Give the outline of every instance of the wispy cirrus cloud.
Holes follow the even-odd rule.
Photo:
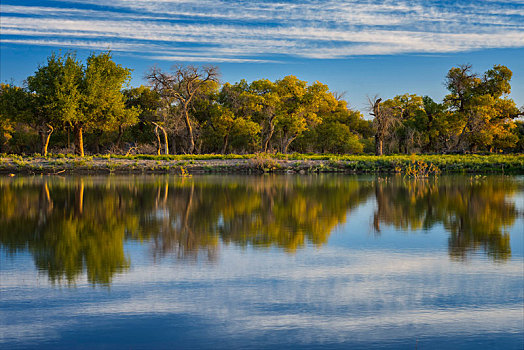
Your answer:
[[[156,59],[225,62],[257,62],[279,60],[286,57],[328,59],[365,55],[385,55],[409,53],[447,53],[492,48],[507,48],[524,47],[524,2],[519,0],[509,1],[453,1],[445,2],[417,0],[403,1],[370,1],[366,0],[344,1],[277,1],[141,0],[65,0],[44,3],[40,6],[22,6],[5,0],[1,8],[1,43],[96,49],[110,49],[133,54],[152,56]]]

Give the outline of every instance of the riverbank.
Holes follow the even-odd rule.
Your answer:
[[[342,156],[338,155],[270,154],[228,155],[133,155],[127,156],[107,155],[87,156],[83,158],[72,155],[61,154],[42,157],[38,155],[30,156],[8,155],[0,155],[0,173],[5,174],[98,174],[121,173],[169,173],[183,175],[212,173],[227,174],[239,173],[244,174],[279,173],[349,173],[353,174],[368,173],[407,173],[413,175],[426,175],[442,173],[469,173],[524,174],[524,154],[508,155],[406,155],[384,156],[352,155]]]

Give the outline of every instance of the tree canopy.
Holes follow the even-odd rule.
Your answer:
[[[219,84],[219,69],[214,66],[175,65],[168,73],[154,66],[146,76],[149,86],[128,87],[132,71],[114,62],[110,52],[92,53],[83,64],[73,53],[53,54],[20,86],[5,84],[0,85],[0,151],[16,153],[40,152],[46,156],[49,144],[55,150],[70,150],[69,133],[74,135],[74,153],[84,155],[84,133],[89,153],[113,152],[170,153],[236,153],[261,152],[374,153],[378,155],[396,153],[521,152],[523,147],[522,115],[524,111],[510,98],[512,71],[503,65],[496,65],[482,74],[475,73],[470,64],[451,68],[443,81],[449,92],[441,102],[409,92],[388,98],[377,96],[369,99],[370,120],[358,111],[351,109],[340,93],[330,90],[328,86],[318,81],[309,83],[291,75],[272,81],[265,79]]]

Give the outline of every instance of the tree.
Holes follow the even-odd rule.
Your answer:
[[[31,123],[37,128],[42,140],[42,154],[47,156],[47,149],[51,134],[56,126],[63,125],[64,122],[77,116],[79,112],[81,100],[81,91],[82,67],[73,54],[69,53],[62,56],[54,54],[47,58],[47,64],[39,67],[33,76],[28,77],[26,81],[28,90],[32,95],[34,99],[34,103]]]
[[[83,132],[86,128],[105,130],[114,128],[118,125],[133,123],[136,117],[137,111],[126,109],[121,91],[123,85],[129,80],[131,71],[113,62],[110,52],[105,52],[97,55],[93,54],[88,57],[85,69],[73,55],[69,53],[62,56],[53,54],[49,57],[46,65],[40,66],[33,76],[27,77],[27,84],[29,91],[35,95],[36,105],[35,120],[40,126],[40,132],[47,135],[46,149],[49,140],[49,136],[53,129],[52,125],[69,125],[73,128],[75,136],[75,153],[84,157]]]
[[[235,115],[232,111],[227,108],[220,105],[214,105],[209,112],[209,119],[204,122],[203,127],[203,137],[205,145],[205,150],[209,152],[218,152],[224,154],[230,150],[234,152],[241,152],[252,151],[258,148],[260,130],[260,126],[249,118]]]
[[[218,83],[219,73],[217,66],[209,66],[199,67],[188,65],[189,66],[175,65],[172,73],[164,73],[158,67],[153,67],[146,77],[149,81],[153,89],[158,92],[163,100],[165,101],[166,107],[176,104],[181,108],[182,114],[186,127],[188,138],[188,153],[193,153],[195,149],[195,140],[190,118],[190,105],[194,98],[201,90],[205,84],[212,83]]]
[[[385,106],[383,107],[381,103],[382,99],[376,96],[372,98],[368,98],[369,105],[371,110],[370,115],[374,116],[373,123],[373,127],[375,131],[375,154],[379,156],[383,155],[383,144],[386,137],[389,136],[393,125],[397,122],[397,118],[393,110]]]
[[[461,129],[458,134],[456,148],[463,151],[467,149],[474,151],[480,148],[491,150],[493,146],[506,146],[517,141],[511,137],[511,131],[514,127],[513,120],[521,114],[513,101],[507,97],[511,90],[510,81],[513,73],[506,66],[496,65],[481,77],[471,71],[471,65],[463,65],[450,69],[446,77],[446,85],[450,93],[445,98],[445,102],[451,111],[461,123]]]
[[[341,100],[337,100],[334,107],[324,108],[320,109],[318,115],[322,118],[322,122],[304,133],[304,136],[297,141],[303,145],[298,145],[300,150],[310,152],[315,151],[335,153],[358,153],[363,151],[363,144],[360,142],[358,134],[365,134],[364,128],[369,124],[364,120],[360,112],[348,109],[346,101]],[[303,147],[305,142],[310,147]]]
[[[427,135],[425,132],[427,127],[428,121],[424,108],[423,98],[414,94],[396,95],[393,99],[388,99],[382,103],[382,108],[390,111],[396,121],[395,128],[389,135],[391,145],[390,148],[397,148],[399,152],[411,153],[416,149],[421,150],[427,142]]]
[[[283,79],[276,82],[277,93],[279,94],[280,106],[276,122],[277,129],[280,141],[280,151],[284,153],[288,152],[289,145],[306,130],[322,122],[321,112],[327,113],[333,111],[337,105],[337,101],[333,95],[329,93],[327,85],[316,82],[312,86],[307,86],[307,82],[299,80],[294,76],[288,76]]]
[[[137,138],[144,142],[149,142],[152,131],[151,126],[159,119],[159,111],[162,105],[160,97],[158,93],[146,86],[141,85],[141,86],[124,90],[123,93],[126,98],[126,108],[134,108],[139,111],[138,116],[139,121],[136,128],[132,131],[136,140]],[[158,133],[158,127],[155,126],[154,130],[157,141],[157,154],[160,154],[161,150],[161,144],[160,137]],[[123,133],[123,128],[119,128],[119,132],[116,144],[119,148]]]
[[[357,135],[351,132],[350,128],[345,124],[338,121],[332,122],[323,122],[317,129],[318,141],[318,145],[323,152],[336,153],[359,153],[363,151],[363,146],[359,141]]]
[[[222,87],[217,97],[216,104],[211,104],[208,109],[211,112],[207,121],[206,137],[208,140],[215,139],[215,150],[225,154],[228,149],[238,152],[254,151],[259,149],[261,129],[261,125],[252,120],[254,112],[252,103],[254,96],[248,91],[249,87],[246,81],[242,81],[233,85],[225,83]]]
[[[337,106],[337,101],[326,85],[316,82],[309,87],[305,81],[298,80],[295,76],[287,76],[275,82],[264,79],[254,81],[249,85],[244,81],[228,88],[235,96],[230,103],[240,114],[252,116],[253,120],[261,126],[262,151],[267,152],[272,141],[278,144],[278,149],[286,154],[292,142],[304,133],[322,122],[321,113],[331,113]]]
[[[276,84],[266,79],[254,81],[249,85],[247,93],[249,108],[252,111],[254,119],[261,126],[262,140],[262,152],[268,152],[270,141],[273,136],[275,129],[275,123],[280,107],[280,97],[277,91]]]
[[[456,121],[452,117],[451,113],[448,112],[445,105],[436,102],[428,96],[423,96],[424,110],[427,120],[426,129],[423,131],[427,138],[427,143],[425,149],[426,153],[431,151],[436,152],[449,151],[453,143],[452,138],[456,133],[457,125]]]
[[[125,97],[122,93],[122,88],[129,80],[131,76],[131,70],[123,67],[112,60],[112,56],[110,52],[106,52],[96,55],[95,53],[88,57],[86,67],[82,81],[81,88],[82,95],[80,113],[67,120],[73,127],[75,134],[75,141],[76,153],[82,156],[84,155],[83,140],[82,132],[84,128],[96,129],[101,131],[114,129],[119,127],[132,125],[137,122],[138,110],[132,108],[128,109],[125,104]]]
[[[14,126],[16,122],[29,122],[32,118],[34,110],[34,100],[32,95],[25,89],[13,85],[1,83],[0,86],[0,152],[6,152],[8,141],[12,138],[12,134],[14,130]]]
[[[515,146],[514,147],[513,151],[518,152],[524,153],[524,121],[520,120],[515,122],[516,126],[516,127],[513,131],[514,134],[518,140]],[[521,108],[521,110],[524,110],[524,108]]]

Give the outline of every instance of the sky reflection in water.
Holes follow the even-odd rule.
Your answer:
[[[522,348],[524,334],[523,295],[523,177],[483,177],[457,176],[413,181],[395,177],[386,178],[334,176],[194,177],[147,177],[29,178],[0,179],[0,347],[90,347],[95,346],[185,348],[277,347],[344,348],[352,347],[421,348]]]

